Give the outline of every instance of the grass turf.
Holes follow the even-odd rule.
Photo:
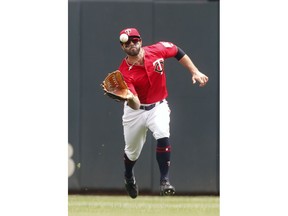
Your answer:
[[[215,196],[175,196],[171,197],[151,196],[138,196],[135,200],[127,196],[107,196],[85,195],[68,195],[68,215],[71,216],[138,216],[165,216],[192,216],[219,216],[219,197]]]

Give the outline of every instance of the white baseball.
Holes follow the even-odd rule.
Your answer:
[[[127,42],[129,38],[128,35],[123,33],[123,34],[120,35],[120,41],[123,43]]]

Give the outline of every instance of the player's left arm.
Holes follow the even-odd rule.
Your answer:
[[[207,76],[198,70],[198,69],[194,64],[190,58],[182,49],[178,47],[178,51],[175,57],[184,67],[188,69],[192,76],[192,81],[194,85],[197,81],[200,83],[199,86],[202,87],[206,85],[209,79],[208,76]]]

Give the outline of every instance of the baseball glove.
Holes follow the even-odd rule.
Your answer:
[[[115,71],[110,73],[109,73],[104,80],[101,85],[104,91],[104,95],[105,94],[111,98],[119,102],[119,101],[123,101],[127,100],[128,92],[128,87],[120,71],[118,70]]]

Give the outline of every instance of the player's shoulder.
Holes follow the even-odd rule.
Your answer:
[[[145,49],[148,50],[154,51],[158,50],[159,51],[173,48],[177,47],[174,43],[165,41],[160,41],[151,45],[146,46]]]
[[[145,46],[148,48],[165,48],[174,47],[175,45],[174,43],[166,41],[161,41],[157,42],[151,45]]]
[[[163,41],[161,41],[156,44],[160,44],[158,45],[166,48],[170,48],[175,46],[175,44],[171,42]]]

